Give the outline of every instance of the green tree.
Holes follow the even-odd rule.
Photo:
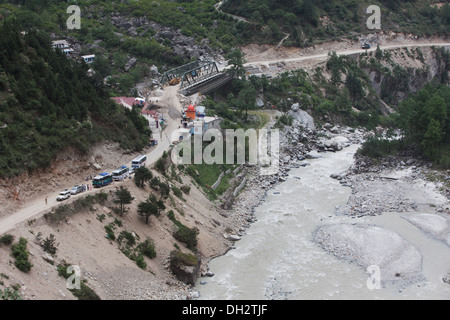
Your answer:
[[[345,84],[349,91],[350,95],[354,101],[360,99],[363,95],[364,91],[363,90],[362,84],[361,82],[353,72],[349,72]]]
[[[447,119],[447,112],[446,103],[444,99],[438,95],[440,94],[434,94],[425,104],[423,110],[423,115],[422,119],[425,123],[426,130],[428,130],[429,122],[433,119],[439,122],[442,128],[444,126]]]
[[[116,204],[119,204],[120,208],[120,215],[123,216],[127,211],[125,205],[130,204],[131,204],[134,199],[131,194],[130,191],[122,186],[120,186],[120,187],[116,189],[115,194],[114,192],[115,197],[112,201]]]
[[[448,114],[450,107],[448,100],[450,96],[450,89],[442,85],[439,86],[428,84],[415,95],[399,104],[398,114],[395,118],[395,124],[405,133],[405,143],[416,147],[416,149],[421,149],[424,155],[429,159],[437,163],[441,163],[441,157],[445,157],[441,152],[444,145],[448,148],[448,139],[450,132],[449,128]]]
[[[154,241],[149,238],[146,239],[146,240],[138,245],[138,248],[141,253],[151,259],[155,258],[157,254],[155,248]]]
[[[144,188],[146,182],[148,182],[152,180],[153,176],[152,172],[148,169],[145,167],[139,167],[135,172],[134,179],[136,186],[138,186],[140,188]]]
[[[42,246],[44,250],[45,251],[53,255],[54,254],[56,253],[57,249],[55,246],[56,239],[54,235],[52,234],[50,234],[50,236],[46,238],[43,242],[43,246]]]
[[[234,77],[238,79],[241,79],[245,77],[246,73],[246,71],[243,65],[244,65],[245,61],[244,60],[244,56],[242,52],[239,48],[236,48],[226,55],[225,58],[230,66],[232,66],[226,71],[228,72]]]
[[[144,218],[146,224],[148,224],[150,216],[154,215],[155,216],[159,216],[160,212],[160,209],[158,205],[154,200],[149,197],[147,200],[138,204],[138,214]]]
[[[10,245],[13,241],[14,240],[14,236],[9,234],[6,234],[0,237],[0,244]]]
[[[430,159],[434,161],[438,160],[440,157],[440,147],[444,134],[439,121],[435,119],[431,119],[426,131],[424,135],[421,143],[424,150],[424,154]]]
[[[18,242],[12,245],[12,254],[15,259],[15,266],[20,270],[26,273],[28,273],[31,269],[33,265],[29,260],[28,262],[29,253],[27,249],[27,242],[28,242],[25,238],[21,237]]]
[[[379,60],[381,60],[383,58],[383,54],[382,50],[381,50],[379,45],[377,45],[377,48],[375,52],[375,57]]]
[[[111,71],[110,63],[104,57],[100,55],[98,55],[92,64],[92,68],[103,78],[104,78],[109,75],[110,75]]]
[[[240,91],[238,101],[239,108],[242,110],[245,110],[245,121],[248,121],[248,110],[249,108],[253,108],[255,105],[256,95],[256,91],[254,87],[250,85],[247,85],[244,89]]]
[[[23,300],[19,292],[16,288],[5,288],[4,290],[0,289],[0,300]]]

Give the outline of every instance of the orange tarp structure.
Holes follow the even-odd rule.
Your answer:
[[[189,105],[189,106],[186,111],[186,117],[192,119],[193,121],[196,117],[196,111],[194,106],[193,105]]]

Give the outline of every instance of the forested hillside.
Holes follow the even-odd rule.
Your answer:
[[[378,5],[381,9],[381,24],[383,32],[390,31],[410,33],[422,36],[441,34],[446,36],[450,31],[450,4],[440,1],[408,0],[388,0],[366,1],[344,0],[288,0],[284,1],[268,0],[227,0],[223,6],[223,10],[230,13],[247,18],[252,23],[260,27],[262,32],[253,35],[258,41],[274,43],[281,40],[286,34],[290,36],[284,45],[306,46],[310,45],[319,40],[326,40],[336,37],[348,37],[372,31],[367,28],[366,23],[371,14],[364,11],[371,5]]]
[[[161,71],[198,58],[200,54],[228,54],[235,47],[252,43],[276,44],[287,35],[284,46],[311,46],[317,43],[374,32],[366,27],[368,15],[365,11],[368,5],[379,5],[382,12],[382,30],[414,33],[418,35],[449,35],[450,4],[433,0],[380,0],[374,1],[336,0],[291,0],[285,1],[263,0],[228,0],[217,10],[217,0],[180,0],[176,1],[130,0],[117,1],[107,0],[62,1],[54,0],[0,0],[0,177],[47,165],[58,151],[70,145],[86,152],[92,144],[108,137],[121,143],[123,148],[141,149],[147,141],[148,133],[138,113],[128,113],[117,108],[108,98],[112,95],[133,95],[137,84],[145,79],[154,64]],[[296,99],[311,107],[313,114],[321,116],[331,114],[343,123],[364,125],[373,127],[380,123],[380,98],[387,103],[398,104],[390,89],[402,86],[406,88],[402,94],[407,95],[408,72],[398,67],[386,73],[380,93],[374,93],[368,80],[361,68],[379,70],[378,56],[357,65],[350,60],[331,56],[326,70],[318,70],[312,81],[300,72],[291,77],[285,76],[275,79],[253,79],[232,88],[232,92],[225,93],[226,103],[206,102],[232,125],[236,121],[229,111],[230,104],[245,106],[262,89],[268,100],[284,109],[289,108],[289,100]],[[87,66],[76,62],[51,49],[50,40],[67,39],[80,46],[80,54],[96,54],[96,59],[92,66],[97,73],[92,79],[86,75]],[[67,6],[75,4],[81,8],[81,29],[69,30],[66,25],[68,17]],[[331,83],[323,77],[323,72],[332,72]],[[137,63],[127,70],[126,66],[132,57]],[[247,21],[238,20],[230,14],[243,17]],[[110,88],[102,86],[106,78]],[[447,62],[443,68],[443,75],[448,68]]]
[[[285,1],[265,0],[228,0],[217,10],[218,0],[179,0],[175,1],[131,0],[118,1],[106,0],[90,0],[68,1],[48,0],[44,1],[0,0],[0,20],[15,19],[23,29],[36,28],[51,33],[60,38],[71,37],[82,44],[82,54],[97,54],[97,68],[103,76],[111,75],[119,85],[119,93],[127,92],[148,73],[148,67],[155,65],[159,68],[176,66],[182,63],[198,58],[198,54],[191,54],[190,50],[179,50],[181,45],[186,45],[191,48],[196,45],[208,52],[216,51],[226,53],[237,46],[253,43],[275,44],[287,36],[283,46],[311,46],[318,42],[355,37],[375,31],[368,29],[366,23],[370,15],[365,11],[369,5],[378,5],[381,9],[381,21],[382,31],[406,32],[422,36],[450,34],[450,5],[438,0],[386,0],[366,1],[344,0],[289,0]],[[70,15],[66,11],[70,4],[79,5],[81,12],[81,30],[67,30],[66,22]],[[137,65],[128,72],[122,72],[130,56],[137,57]],[[246,21],[237,20],[229,14],[245,17]]]
[[[109,83],[114,84],[112,88],[115,95],[129,95],[136,84],[149,74],[149,69],[153,64],[161,71],[165,68],[172,68],[196,59],[203,53],[211,54],[215,51],[229,51],[233,46],[251,42],[252,34],[259,31],[248,24],[238,22],[214,9],[215,0],[195,1],[152,1],[148,0],[130,1],[93,0],[85,1],[64,1],[52,0],[42,1],[0,0],[0,21],[14,19],[22,29],[35,28],[54,35],[57,39],[70,39],[72,43],[80,44],[80,54],[95,54],[97,58],[92,67],[104,77],[109,76]],[[70,15],[66,11],[71,3],[79,6],[81,13],[81,29],[68,30],[66,23]],[[125,72],[125,66],[132,56],[138,61],[135,66]],[[198,48],[193,52],[193,46]]]
[[[4,23],[0,29],[0,176],[4,177],[48,165],[57,152],[67,147],[86,152],[92,144],[108,138],[120,142],[122,148],[138,150],[147,144],[150,133],[145,119],[139,116],[138,111],[132,112],[126,111],[111,101],[109,94],[103,86],[103,79],[86,75],[88,66],[76,60],[70,60],[62,53],[51,48],[50,38],[44,33],[31,30],[22,36],[18,24]]]

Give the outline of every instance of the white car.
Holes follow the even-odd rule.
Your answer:
[[[62,201],[68,199],[70,196],[70,191],[66,189],[66,190],[61,191],[57,197],[56,200],[58,201]]]

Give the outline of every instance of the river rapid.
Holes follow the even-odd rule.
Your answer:
[[[250,227],[240,241],[236,242],[235,247],[224,255],[211,260],[208,269],[215,276],[199,278],[196,285],[200,300],[263,300],[270,299],[281,300],[368,299],[450,299],[450,285],[441,280],[450,268],[450,244],[434,239],[409,222],[406,218],[415,213],[387,213],[376,216],[355,217],[335,214],[335,209],[346,204],[351,194],[351,188],[343,186],[337,180],[330,178],[331,174],[346,171],[353,162],[353,157],[359,146],[352,145],[337,153],[323,153],[322,158],[310,160],[310,166],[292,169],[287,180],[268,191],[265,201],[255,209],[257,221]],[[314,234],[320,226],[341,225],[359,225],[381,227],[391,231],[407,242],[421,255],[419,263],[420,279],[410,283],[381,282],[381,286],[374,286],[380,278],[375,278],[360,264],[343,259],[339,259],[333,254],[326,251],[314,241]],[[367,243],[369,253],[372,244],[375,254],[383,254],[384,249],[388,249],[390,241],[380,243]]]

